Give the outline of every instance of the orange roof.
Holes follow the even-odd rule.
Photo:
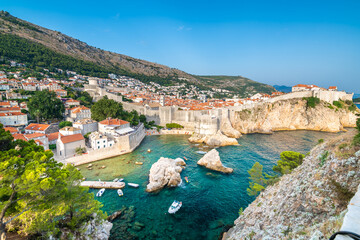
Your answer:
[[[123,120],[117,119],[106,119],[98,123],[105,125],[120,125],[118,126],[123,125],[129,123],[129,122]]]
[[[11,106],[9,102],[0,102],[0,106]]]
[[[17,133],[18,131],[16,128],[12,127],[4,127],[5,132],[6,131],[9,131],[11,133]]]
[[[330,86],[329,89],[337,89],[337,87],[335,86]]]
[[[66,103],[75,102],[81,103],[80,102],[80,101],[72,99],[70,99],[66,101]]]
[[[27,130],[40,131],[44,131],[51,125],[43,124],[38,124],[32,123],[25,128]]]
[[[84,140],[84,136],[83,138],[82,134],[78,133],[80,134],[69,135],[65,136],[61,136],[60,140],[65,144],[67,143],[79,141]]]
[[[19,112],[8,112],[4,113],[0,113],[0,116],[9,116],[22,115],[26,115],[26,114]]]
[[[24,136],[23,134],[13,134],[14,140],[22,140],[27,141],[27,140]]]
[[[16,111],[16,110],[20,111],[21,110],[20,107],[2,107],[1,109],[0,107],[0,111],[10,111],[11,110]]]
[[[80,106],[78,107],[74,107],[70,109],[72,113],[78,113],[84,110],[90,110],[90,109],[84,106]]]
[[[25,138],[30,139],[41,137],[45,136],[45,134],[39,133],[31,133],[33,134],[28,134],[24,135]]]
[[[59,136],[63,136],[58,132],[53,132],[55,133],[51,133],[46,135],[49,141],[52,141],[58,138],[59,134],[61,135]]]

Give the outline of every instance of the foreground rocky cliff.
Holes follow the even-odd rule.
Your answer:
[[[347,204],[360,183],[360,149],[350,145],[355,132],[353,128],[350,131],[315,147],[304,160],[303,164],[298,167],[290,174],[284,175],[279,182],[272,186],[268,186],[245,210],[235,222],[235,226],[225,234],[223,239],[314,239],[328,239],[331,234],[339,230],[341,226]]]
[[[284,100],[273,103],[265,103],[254,108],[239,111],[235,111],[231,114],[230,119],[232,126],[242,134],[255,133],[270,133],[274,131],[289,130],[311,130],[333,132],[337,132],[341,131],[346,127],[355,127],[356,121],[355,111],[350,111],[345,104],[341,109],[329,103],[321,102],[313,108],[307,106],[307,100],[301,99],[292,99],[290,100]]]

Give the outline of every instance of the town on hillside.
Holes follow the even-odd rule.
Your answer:
[[[146,135],[166,133],[171,128],[175,128],[179,131],[185,126],[181,134],[192,134],[195,130],[195,123],[200,116],[207,116],[212,119],[220,117],[224,110],[235,109],[244,109],[253,107],[264,102],[301,97],[317,97],[324,101],[352,100],[353,95],[339,90],[334,86],[324,88],[313,85],[300,84],[293,86],[291,93],[274,92],[271,94],[257,93],[245,98],[240,98],[235,95],[226,95],[228,90],[222,89],[201,90],[192,85],[179,84],[174,86],[162,86],[153,82],[146,84],[136,79],[124,76],[120,76],[110,73],[108,78],[97,78],[81,75],[71,71],[59,69],[52,71],[44,68],[35,73],[28,69],[25,64],[10,61],[2,65],[2,71],[0,71],[0,92],[2,101],[0,103],[0,123],[13,135],[14,139],[21,139],[27,141],[33,140],[39,145],[43,146],[45,150],[53,150],[55,159],[62,161],[73,158],[92,155],[96,156],[104,154],[107,149],[117,149],[113,154],[126,153],[134,150],[141,142]],[[63,105],[64,111],[60,118],[40,120],[35,112],[30,112],[28,107],[29,101],[37,91],[46,91],[53,92]],[[97,121],[92,115],[91,106],[105,97],[122,104],[124,110],[143,116],[143,120],[132,122],[117,118],[107,118]],[[214,98],[218,93],[225,94],[223,98]]]

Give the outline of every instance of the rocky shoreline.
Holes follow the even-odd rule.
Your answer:
[[[344,192],[353,193],[355,192],[360,183],[360,149],[351,147],[351,141],[355,131],[352,129],[343,135],[319,145],[312,149],[308,156],[305,158],[303,164],[296,168],[291,174],[287,174],[281,177],[280,181],[272,186],[268,186],[244,211],[235,222],[235,226],[225,233],[223,239],[230,240],[251,238],[252,239],[328,239],[332,233],[340,229],[345,210],[349,199],[343,195]]]

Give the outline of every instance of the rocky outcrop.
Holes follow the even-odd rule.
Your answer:
[[[173,159],[161,157],[157,162],[153,164],[150,170],[149,179],[149,184],[147,185],[146,192],[152,192],[157,191],[161,189],[166,186],[170,187],[174,187],[180,184],[182,180],[180,174],[183,168],[187,164],[181,158]]]
[[[330,235],[340,229],[348,202],[360,183],[360,155],[359,148],[355,148],[350,144],[355,131],[352,129],[336,138],[317,146],[313,149],[300,166],[293,170],[292,174],[287,174],[281,177],[279,182],[271,186],[269,186],[249,205],[235,222],[235,226],[228,231],[223,238],[228,240],[245,239],[328,239]]]
[[[228,137],[233,138],[238,138],[242,135],[241,134],[238,130],[234,129],[228,117],[223,117],[221,123],[220,129],[222,133]]]
[[[78,228],[74,231],[70,231],[69,229],[61,229],[61,236],[59,237],[50,236],[49,239],[63,239],[86,240],[105,240],[109,239],[110,235],[110,231],[114,225],[110,222],[99,218],[95,212],[92,216],[91,220],[85,222]]]
[[[265,103],[252,108],[239,111],[235,111],[231,113],[230,120],[232,126],[242,134],[255,133],[270,133],[274,131],[287,130],[311,130],[331,132],[338,132],[344,130],[345,127],[355,127],[356,119],[355,112],[348,111],[348,107],[338,108],[337,107],[325,102],[321,102],[314,107],[316,108],[307,107],[307,101],[302,99],[293,99],[289,100],[284,100],[273,103]]]
[[[233,169],[231,168],[225,167],[222,163],[220,159],[219,153],[216,149],[212,149],[212,150],[205,154],[197,163],[197,164],[205,167],[212,170],[219,171],[225,173],[232,173],[233,171]]]
[[[212,147],[223,146],[234,145],[238,145],[237,139],[228,137],[221,133],[220,129],[216,134],[208,135],[194,133],[188,140],[189,141],[193,143],[204,143]]]

